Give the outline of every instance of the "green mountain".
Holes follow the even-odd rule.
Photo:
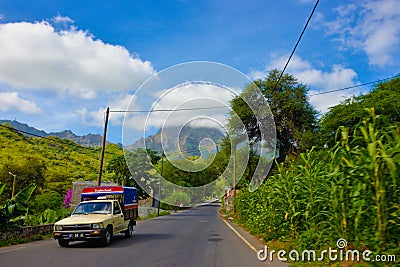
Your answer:
[[[206,142],[202,143],[202,140],[207,139],[211,139],[217,144],[221,141],[224,136],[219,130],[215,128],[203,127],[191,127],[187,126],[183,128],[174,128],[164,129],[163,135],[168,136],[165,142],[164,150],[161,143],[161,128],[156,134],[137,140],[134,144],[124,147],[129,150],[133,150],[137,148],[143,148],[145,147],[151,150],[161,153],[169,148],[175,148],[179,147],[182,152],[187,156],[200,156],[199,144],[202,149],[210,150],[215,151],[215,146],[210,142]],[[179,138],[176,138],[176,135],[171,133],[176,133],[180,131]]]
[[[14,128],[20,131],[26,132],[27,133],[31,133],[32,135],[27,134],[28,136],[32,136],[36,135],[41,136],[46,136],[48,135],[45,131],[36,129],[36,128],[29,126],[28,124],[19,122],[15,120],[0,120],[0,124],[6,124],[10,125]]]
[[[59,132],[54,132],[48,133],[42,130],[39,130],[24,123],[19,122],[15,120],[0,120],[0,125],[5,123],[10,125],[16,129],[24,132],[28,136],[54,136],[65,139],[71,140],[75,142],[84,146],[89,146],[96,147],[102,145],[102,135],[98,134],[88,134],[83,136],[79,136],[75,134],[70,130],[66,130]]]
[[[6,188],[2,196],[8,196],[11,194],[12,182],[11,176],[9,172],[16,175],[16,192],[17,192],[33,181],[37,186],[36,194],[49,191],[56,192],[62,195],[72,188],[72,182],[80,180],[87,180],[96,181],[98,176],[99,162],[101,147],[85,147],[73,141],[59,138],[54,136],[48,136],[43,138],[28,136],[17,131],[11,125],[3,124],[0,128],[0,182],[6,183]],[[114,157],[124,154],[121,148],[114,144],[107,144],[105,154],[104,167]],[[103,176],[102,181],[111,181],[114,175],[103,171]],[[24,130],[33,130],[27,128]]]

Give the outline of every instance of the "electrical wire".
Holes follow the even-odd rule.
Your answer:
[[[110,112],[116,113],[127,112],[138,113],[161,112],[168,112],[181,111],[196,110],[213,109],[222,108],[226,108],[226,106],[213,106],[215,107],[201,108],[193,108],[171,109],[149,110],[129,110],[125,111],[119,110],[110,110]],[[341,91],[343,91],[372,84],[383,82],[389,80],[400,77],[400,73],[390,77],[369,82],[357,85],[341,88],[313,94],[307,95],[310,97]],[[58,139],[52,139],[51,136],[43,136],[10,127],[0,123],[0,127],[2,127],[13,131],[40,138],[45,138],[51,141],[63,144],[68,144],[62,138]],[[174,152],[171,154],[181,154],[182,152],[186,153],[189,152],[198,151],[199,147],[198,149],[186,150],[182,150],[179,152]],[[210,147],[210,148],[215,146],[205,146],[200,148]]]
[[[310,21],[319,3],[319,0],[317,0],[309,17],[294,47],[279,77],[276,82],[274,88],[273,86],[273,91],[275,90],[279,83],[290,61],[295,52],[300,41],[301,40],[304,33],[307,28]]]
[[[148,110],[128,110],[124,111],[120,110],[110,110],[110,112],[117,113],[123,113],[127,112],[136,113],[162,112],[188,111],[191,110],[200,110],[211,109],[226,108],[226,106],[213,106],[215,107],[193,108],[171,109]],[[310,97],[341,91],[343,91],[372,84],[378,83],[400,77],[400,73],[390,77],[369,82],[357,85],[341,88],[313,94],[307,95]],[[4,124],[0,124],[1,127],[17,132],[36,137],[41,138],[45,138],[51,141],[63,144],[68,144],[62,138],[58,139],[52,139],[51,136],[43,136],[21,130],[16,129],[12,127],[8,127]],[[199,149],[194,149],[190,150],[177,152],[174,153],[191,152]]]
[[[326,94],[335,92],[348,90],[351,89],[368,85],[378,83],[389,80],[393,79],[397,77],[400,77],[400,74],[398,74],[384,79],[380,79],[373,81],[357,85],[346,87],[338,89],[331,90],[323,92],[317,93],[312,94],[308,95],[309,97]]]
[[[217,109],[224,108],[228,108],[228,106],[216,106],[212,107],[206,107],[190,108],[172,109],[163,109],[145,110],[111,110],[108,112],[113,113],[142,113],[161,112],[172,112],[185,111],[200,110]]]
[[[140,113],[161,112],[171,112],[180,111],[201,110],[214,109],[223,108],[227,108],[227,106],[216,106],[212,107],[206,107],[192,108],[174,109],[170,109],[148,110],[125,110],[127,111],[119,110],[110,110],[110,113]],[[393,79],[399,77],[400,77],[400,73],[393,76],[387,78],[379,79],[373,81],[360,84],[331,90],[312,94],[307,95],[309,96],[309,97],[326,94],[341,91],[343,91],[355,88],[364,86],[378,83]]]

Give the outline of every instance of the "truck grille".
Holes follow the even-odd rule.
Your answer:
[[[89,230],[91,229],[91,225],[89,224],[77,224],[75,225],[63,225],[63,230],[66,231],[85,230]]]

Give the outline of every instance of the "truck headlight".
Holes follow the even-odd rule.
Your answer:
[[[92,225],[92,229],[99,229],[104,228],[103,223],[93,223]]]
[[[55,230],[58,231],[62,231],[63,229],[62,225],[55,225]]]

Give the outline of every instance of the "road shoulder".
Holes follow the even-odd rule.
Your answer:
[[[255,236],[250,234],[250,233],[232,221],[232,218],[221,213],[221,209],[218,211],[220,219],[244,242],[252,251],[254,251],[256,257],[258,251],[260,250],[264,250],[265,248],[265,243],[261,240]],[[289,264],[285,262],[282,262],[278,260],[275,260],[273,266],[289,266]],[[267,263],[271,264],[271,261]]]
[[[229,217],[225,216],[219,211],[219,216],[228,226],[231,230],[235,232],[235,234],[239,236],[246,244],[250,249],[256,252],[259,250],[264,248],[264,243],[256,237],[252,235],[232,221],[233,220]]]

